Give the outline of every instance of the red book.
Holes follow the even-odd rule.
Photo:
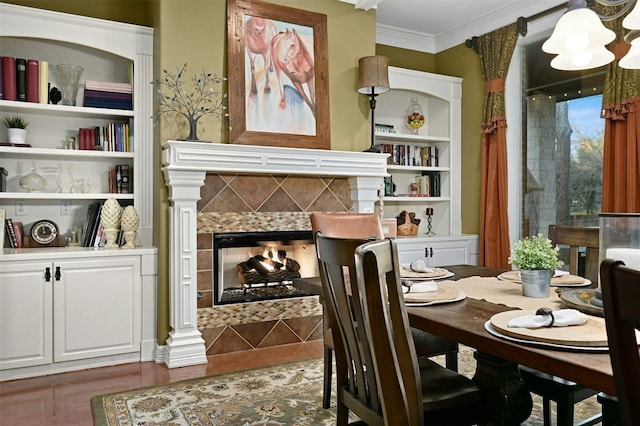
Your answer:
[[[15,235],[16,241],[16,248],[23,248],[24,231],[22,222],[18,221],[14,221],[13,223],[13,227]]]
[[[2,59],[3,80],[4,98],[6,100],[11,100],[15,101],[17,98],[16,74],[16,70],[15,57],[3,56]]]
[[[39,61],[34,59],[27,59],[27,69],[26,73],[27,83],[26,101],[29,102],[39,103]]]

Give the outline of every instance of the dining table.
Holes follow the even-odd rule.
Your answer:
[[[505,299],[505,303],[495,303],[495,296],[485,300],[484,292],[498,283],[498,277],[506,270],[466,265],[453,265],[443,267],[454,275],[441,283],[451,286],[466,281],[465,287],[469,292],[464,299],[455,302],[419,307],[407,307],[408,318],[411,326],[446,338],[476,349],[474,356],[477,362],[476,372],[473,379],[481,385],[491,388],[505,400],[505,424],[518,424],[527,418],[531,410],[531,397],[519,375],[518,365],[524,365],[548,374],[570,380],[614,396],[616,391],[608,352],[585,350],[579,348],[544,346],[520,342],[494,335],[487,330],[486,323],[495,315],[505,311],[517,309],[510,300],[517,300],[517,286],[508,292],[512,294]],[[519,302],[525,302],[530,306],[553,303],[552,309],[563,308],[562,302],[552,288],[549,299],[537,301],[533,298],[524,298]],[[580,327],[575,327],[575,333],[580,333]],[[471,290],[470,284],[478,287]]]
[[[522,303],[529,307],[542,307],[546,303],[551,310],[565,307],[553,288],[548,299],[531,298],[520,295],[521,287],[515,283],[503,283],[497,278],[507,271],[500,269],[467,265],[450,265],[442,267],[450,273],[448,278],[436,281],[450,287],[458,286],[465,290],[465,298],[448,303],[428,304],[428,306],[407,307],[408,318],[412,327],[440,336],[475,349],[476,369],[473,380],[494,394],[502,413],[503,424],[519,424],[529,417],[532,407],[532,398],[519,374],[518,365],[524,365],[554,376],[560,377],[612,395],[616,392],[609,355],[606,350],[594,351],[568,347],[558,348],[501,337],[487,331],[487,323],[495,315],[506,311],[518,309]],[[296,279],[295,286],[322,297],[322,289],[319,277]],[[497,300],[495,287],[509,290],[504,292],[507,296],[503,302]],[[576,333],[580,333],[580,327],[575,327]]]

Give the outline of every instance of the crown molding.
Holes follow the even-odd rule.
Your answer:
[[[520,17],[528,17],[558,5],[566,2],[566,0],[540,0],[533,2],[529,0],[508,1],[500,9],[481,14],[471,21],[462,22],[446,31],[439,34],[431,34],[379,24],[376,25],[376,43],[401,48],[435,54],[464,43],[469,38],[482,35],[514,22]]]
[[[376,24],[376,43],[379,44],[429,53],[436,53],[436,40],[433,35],[421,32],[399,28],[381,24]]]

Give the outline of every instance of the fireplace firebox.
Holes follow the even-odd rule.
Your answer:
[[[213,264],[215,269],[213,276],[213,300],[215,305],[294,297],[310,296],[292,285],[294,279],[318,276],[317,260],[311,231],[270,231],[268,232],[244,232],[214,233],[213,238]]]

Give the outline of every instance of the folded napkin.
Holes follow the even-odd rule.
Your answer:
[[[427,267],[424,261],[425,260],[420,259],[415,261],[411,263],[405,263],[401,265],[403,268],[409,271],[416,272],[422,272],[429,273],[434,272],[433,268],[431,268]]]
[[[426,281],[416,282],[405,280],[403,280],[403,293],[417,293],[430,292],[434,292],[438,291],[438,286],[435,281]]]
[[[548,315],[526,315],[513,318],[508,322],[508,327],[534,328],[554,326],[563,327],[561,326],[580,325],[586,322],[586,316],[576,309],[559,309],[561,310],[549,311],[554,316]]]

